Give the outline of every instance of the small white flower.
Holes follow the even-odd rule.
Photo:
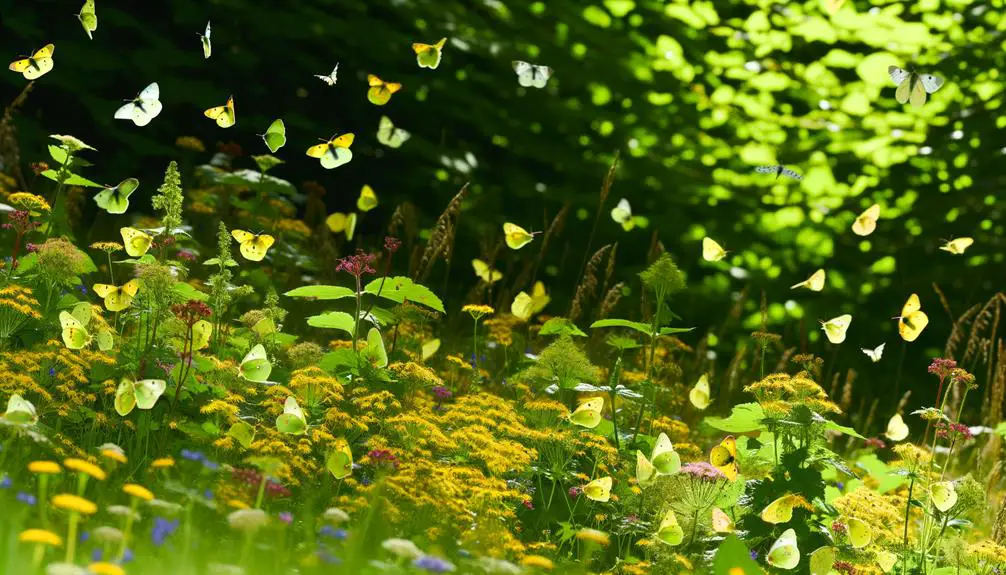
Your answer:
[[[60,562],[58,563],[51,563],[46,568],[46,575],[87,575],[87,571],[83,568],[73,564]]]
[[[100,526],[92,531],[91,534],[95,541],[102,543],[117,543],[121,542],[123,535],[122,531],[114,527],[108,526]]]
[[[390,538],[382,542],[382,548],[399,557],[409,559],[417,559],[425,554],[410,540],[398,538]]]
[[[131,516],[134,521],[139,521],[141,517],[139,513],[133,511],[130,507],[121,505],[113,505],[106,508],[106,510],[109,514],[120,517],[126,517]]]
[[[349,515],[344,511],[338,508],[333,507],[326,509],[322,517],[328,522],[334,524],[338,524],[350,521]]]
[[[240,509],[230,513],[227,517],[228,522],[231,528],[243,531],[254,531],[264,526],[268,521],[269,517],[265,511],[258,509]]]

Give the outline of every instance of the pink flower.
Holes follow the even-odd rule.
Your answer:
[[[376,270],[371,265],[377,257],[375,255],[366,253],[359,250],[355,255],[348,256],[340,259],[336,267],[336,272],[344,271],[359,279],[363,274],[375,274]]]

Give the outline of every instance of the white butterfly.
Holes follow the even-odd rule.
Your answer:
[[[552,75],[553,71],[550,67],[532,64],[522,61],[513,61],[512,66],[518,77],[518,83],[524,87],[529,87],[544,88]]]
[[[116,119],[132,120],[136,126],[145,126],[160,113],[162,109],[162,105],[159,101],[159,85],[155,82],[150,84],[140,92],[138,96],[121,107],[115,112],[114,117]]]
[[[315,77],[325,82],[327,85],[332,86],[336,85],[337,81],[337,75],[339,64],[338,62],[329,75],[315,75]]]
[[[879,362],[882,357],[884,349],[886,342],[873,349],[861,348],[861,351],[869,357],[874,363]]]
[[[205,34],[199,34],[201,41],[205,60],[206,59],[210,58],[212,52],[211,39],[211,30],[210,23],[208,20],[205,30]]]
[[[888,71],[891,78],[898,87],[896,91],[896,99],[901,105],[910,101],[912,106],[919,107],[924,105],[928,94],[934,93],[944,85],[944,79],[937,76],[910,72],[896,66],[889,66]]]
[[[796,172],[781,165],[774,165],[772,166],[759,166],[755,168],[755,171],[759,173],[763,173],[767,174],[774,173],[777,179],[781,174],[797,180],[802,180],[802,176]]]

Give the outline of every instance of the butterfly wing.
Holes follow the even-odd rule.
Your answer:
[[[151,245],[152,237],[144,232],[130,227],[122,227],[120,231],[127,254],[134,258],[143,256],[147,251]]]
[[[736,460],[736,439],[732,436],[728,436],[722,441],[720,445],[714,446],[710,453],[710,463],[724,474],[728,480],[734,481],[740,472]]]
[[[363,212],[367,212],[375,208],[379,205],[379,201],[375,191],[368,185],[364,185],[357,200],[357,208]]]
[[[440,63],[442,55],[442,48],[447,38],[443,38],[437,44],[431,45],[420,43],[413,43],[412,48],[417,56],[417,62],[420,68],[436,69]]]
[[[909,78],[911,74],[907,71],[899,67],[895,66],[888,66],[888,72],[890,77],[894,83],[894,84],[899,86],[903,84],[903,82]]]
[[[264,135],[262,136],[264,141],[271,153],[275,153],[286,144],[286,134],[285,125],[282,119],[276,119],[269,127]]]
[[[593,429],[600,423],[604,400],[602,397],[594,397],[582,403],[570,414],[569,419],[572,423],[589,429]]]
[[[523,87],[531,87],[534,82],[534,66],[524,61],[512,61],[512,67],[517,76],[519,85]]]
[[[204,34],[200,35],[201,39],[202,49],[203,49],[204,59],[209,59],[212,53],[211,34],[211,26],[208,20],[205,30]]]
[[[147,410],[152,409],[158,399],[164,392],[166,388],[166,381],[158,379],[145,379],[134,382],[134,392],[136,400],[136,407],[143,410]]]
[[[834,344],[840,344],[845,341],[848,329],[851,324],[852,316],[848,314],[844,314],[823,323],[822,328],[824,330],[829,341]]]
[[[864,237],[870,235],[876,228],[876,223],[880,216],[880,208],[879,204],[873,204],[866,210],[859,215],[854,222],[851,230],[856,234]]]
[[[926,74],[919,75],[919,79],[925,91],[930,94],[934,93],[940,89],[945,83],[944,79],[938,76]]]
[[[323,168],[328,169],[333,169],[350,162],[353,156],[352,152],[349,148],[337,146],[333,144],[328,144],[325,153],[320,157],[320,162]]]
[[[222,128],[228,128],[234,125],[236,121],[235,110],[234,111],[233,97],[230,97],[225,105],[211,108],[205,110],[204,115],[209,118],[215,120],[218,126]]]
[[[726,252],[718,242],[708,237],[704,237],[702,244],[702,256],[704,260],[711,262],[716,262],[721,260],[726,256]]]
[[[67,311],[61,311],[59,317],[62,330],[61,335],[65,345],[68,349],[75,350],[84,349],[90,342],[90,335],[82,323]]]
[[[759,166],[754,169],[758,173],[768,174],[775,173],[779,167],[776,166]]]
[[[690,391],[689,394],[689,400],[693,406],[700,410],[705,410],[710,404],[711,390],[707,375],[703,374]]]
[[[913,107],[922,107],[925,103],[927,99],[927,93],[919,76],[914,74],[911,81],[911,91],[909,99],[910,102]]]
[[[523,228],[510,222],[505,222],[503,225],[505,240],[509,248],[516,250],[520,249],[529,243],[533,240],[533,235],[529,233]]]
[[[802,175],[801,175],[793,170],[786,168],[781,169],[781,174],[796,180],[802,180]]]
[[[261,344],[256,344],[248,353],[242,361],[239,367],[239,375],[248,381],[265,383],[271,372],[272,366],[268,359],[264,346]]]
[[[531,84],[532,86],[540,89],[545,87],[549,79],[552,75],[553,71],[550,67],[533,65],[532,68],[532,80]]]
[[[910,431],[900,414],[896,414],[889,419],[885,434],[890,440],[897,442],[902,441],[908,437]]]
[[[98,23],[95,8],[95,4],[94,0],[87,0],[78,15],[78,17],[82,26],[90,39],[93,39],[92,33],[96,31]]]

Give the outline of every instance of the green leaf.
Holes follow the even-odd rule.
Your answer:
[[[763,411],[758,403],[746,403],[734,406],[730,415],[726,418],[711,416],[705,418],[704,422],[708,425],[718,430],[730,433],[747,433],[753,431],[762,430],[766,429],[762,422],[765,416]]]
[[[210,266],[220,266],[220,258],[212,258],[203,262],[203,265]],[[228,258],[225,265],[228,267],[235,267],[239,265],[235,260]]]
[[[586,338],[587,334],[581,330],[578,326],[567,318],[561,317],[555,317],[546,321],[542,326],[538,335],[567,335]]]
[[[416,303],[424,305],[442,313],[446,313],[442,301],[428,288],[420,284],[414,283],[410,278],[402,276],[382,278],[373,280],[364,287],[365,292],[399,303],[402,303],[407,300],[412,303]]]
[[[209,297],[206,293],[200,291],[190,284],[183,282],[179,282],[175,284],[174,289],[175,293],[179,295],[186,300],[208,301]]]
[[[78,186],[100,188],[104,188],[104,186],[76,174],[71,173],[63,183],[69,186]],[[58,183],[60,182],[57,172],[51,168],[40,173],[42,176]]]
[[[351,349],[343,348],[329,352],[322,356],[317,365],[322,369],[329,372],[334,372],[340,367],[356,367],[357,363],[357,357]]]
[[[310,298],[321,300],[332,300],[350,297],[354,297],[355,293],[352,289],[341,286],[318,285],[312,286],[302,286],[286,292],[283,294],[289,297]]]
[[[827,420],[824,427],[827,430],[834,431],[853,437],[860,439],[867,439],[857,432],[851,427],[843,426],[831,420]]]
[[[355,322],[352,315],[344,312],[335,311],[309,317],[307,320],[309,326],[330,329],[336,329],[344,331],[350,335],[353,335],[355,328]]]
[[[55,145],[48,145],[48,150],[52,159],[57,163],[61,165],[66,163],[68,157],[68,153],[63,147]]]
[[[607,327],[623,327],[632,329],[648,336],[651,336],[651,325],[639,322],[634,322],[629,320],[613,318],[596,321],[590,327],[593,329]]]
[[[263,173],[278,165],[284,163],[284,161],[270,154],[263,155],[254,155],[252,158]]]
[[[736,536],[731,534],[721,544],[715,554],[713,561],[713,575],[761,575],[763,571],[756,561],[751,558],[749,549]]]
[[[693,328],[680,328],[668,327],[664,327],[659,330],[659,335],[669,335],[679,333],[684,333],[692,331],[696,328],[692,327]]]

